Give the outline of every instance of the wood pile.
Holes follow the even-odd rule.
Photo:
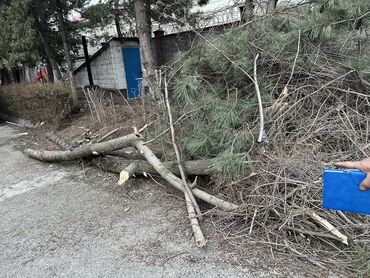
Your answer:
[[[229,211],[233,211],[238,209],[238,205],[232,203],[210,194],[203,190],[198,188],[195,182],[191,184],[187,181],[186,175],[198,176],[205,175],[209,175],[211,172],[212,159],[207,160],[189,161],[182,162],[176,161],[168,161],[162,162],[152,151],[144,141],[140,133],[143,129],[139,131],[135,129],[134,133],[106,141],[102,141],[109,136],[102,136],[103,140],[98,140],[98,143],[89,143],[73,148],[65,139],[60,137],[53,133],[47,133],[46,138],[58,145],[61,150],[59,151],[36,150],[30,149],[25,150],[26,154],[35,159],[46,162],[56,162],[69,161],[81,159],[92,159],[92,163],[103,169],[111,172],[120,174],[119,184],[123,185],[131,178],[137,175],[158,174],[172,186],[183,193],[195,241],[197,247],[202,247],[206,245],[206,241],[199,224],[201,217],[201,213],[198,205],[196,199],[201,200],[222,210]],[[125,148],[134,147],[137,152],[133,154],[125,152]]]

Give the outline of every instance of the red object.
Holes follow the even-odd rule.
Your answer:
[[[44,67],[40,69],[37,69],[36,77],[33,81],[33,83],[42,82],[48,81],[48,76],[47,69]]]

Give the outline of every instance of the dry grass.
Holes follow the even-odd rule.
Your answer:
[[[21,118],[35,122],[43,122],[54,127],[59,125],[64,118],[70,113],[71,105],[69,94],[69,90],[63,83],[42,83],[30,84],[15,84],[3,86],[0,86],[0,105],[2,113]]]
[[[317,266],[324,267],[341,263],[340,268],[353,271],[353,259],[356,255],[358,248],[366,248],[370,239],[370,217],[366,215],[334,211],[321,208],[322,196],[322,168],[333,166],[333,162],[347,160],[359,160],[369,155],[370,139],[369,127],[370,115],[370,85],[357,74],[355,70],[343,68],[327,57],[327,63],[317,66],[321,71],[312,72],[304,68],[297,69],[290,84],[286,87],[291,72],[283,71],[272,79],[275,83],[271,91],[274,101],[265,105],[267,118],[265,129],[268,140],[262,144],[255,144],[251,151],[256,162],[253,173],[239,181],[226,184],[216,183],[214,190],[220,192],[235,202],[242,204],[240,211],[235,214],[224,214],[217,222],[224,230],[226,239],[234,244],[247,245],[253,240],[270,246],[272,257],[275,251],[287,252],[308,260]],[[325,228],[309,212],[314,212],[329,222],[339,231],[350,239],[349,246],[344,245],[336,236]],[[257,120],[253,125],[256,131],[259,126]],[[370,274],[366,264],[365,276]],[[326,57],[324,53],[320,53],[321,57]]]

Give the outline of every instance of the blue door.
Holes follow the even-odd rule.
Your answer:
[[[141,82],[142,74],[140,54],[140,48],[122,48],[123,58],[124,65],[126,78],[127,88],[127,96],[129,100],[135,98],[140,97],[141,93]]]

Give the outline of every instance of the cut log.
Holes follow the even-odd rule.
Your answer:
[[[117,157],[111,157],[101,157],[94,159],[93,163],[100,167],[102,169],[110,172],[119,173],[133,162],[137,162],[137,166],[134,174],[150,173],[148,174],[158,174],[151,164],[144,160],[138,160],[134,159],[132,160],[128,160]],[[185,172],[188,175],[202,176],[211,174],[211,165],[215,162],[211,159],[206,160],[202,160],[188,161],[183,162]],[[180,175],[180,172],[176,161],[166,161],[168,162],[163,162],[164,166],[170,171],[176,175]]]
[[[71,150],[74,148],[71,143],[68,142],[63,138],[52,132],[48,132],[50,133],[46,133],[46,138],[57,145],[58,145],[61,150]],[[128,160],[143,160],[144,158],[143,156],[137,153],[130,153],[128,152],[124,149],[119,149],[117,150],[113,150],[103,154],[113,156],[120,157],[124,158]],[[156,156],[161,156],[161,154],[156,154]]]
[[[97,140],[97,143],[99,143],[103,141],[115,133],[121,129],[119,128],[117,128],[109,132],[105,135],[101,137],[101,138]]]
[[[62,138],[52,132],[49,132],[45,134],[46,138],[53,142],[59,146],[61,150],[71,150],[72,148],[71,144],[67,142]]]
[[[31,157],[42,161],[53,162],[73,160],[81,158],[91,157],[93,155],[99,155],[110,151],[124,148],[130,146],[134,146],[145,158],[151,166],[152,170],[155,174],[159,174],[175,188],[185,193],[185,190],[182,184],[182,180],[173,174],[153,153],[145,144],[141,139],[140,135],[135,133],[97,144],[85,145],[75,149],[66,151],[39,151],[28,149],[24,152]],[[192,188],[194,196],[208,203],[226,211],[235,210],[239,208],[239,206],[216,197],[208,193],[197,188]],[[207,160],[200,163],[184,163],[185,169],[189,174],[200,175],[211,172],[210,167],[211,163]],[[119,172],[126,167],[122,167],[117,171],[117,163],[116,168],[112,167],[113,172]],[[178,170],[177,162],[171,162],[174,168]],[[203,171],[198,172],[201,167],[197,166],[203,166]],[[104,163],[98,163],[104,167]],[[150,173],[152,171],[145,171]]]
[[[165,100],[168,112],[170,128],[171,131],[172,143],[176,156],[177,162],[181,177],[183,185],[185,198],[189,217],[191,226],[193,231],[196,244],[196,246],[200,248],[206,246],[206,241],[200,226],[198,218],[200,219],[201,213],[199,206],[193,194],[192,189],[189,185],[186,178],[186,174],[184,168],[182,164],[180,152],[176,142],[175,130],[173,124],[173,119],[168,94],[168,82],[169,81],[165,80]]]
[[[137,163],[133,163],[135,162],[131,163],[125,168],[125,169],[120,172],[119,185],[122,185],[134,175],[137,167]]]
[[[165,166],[153,153],[144,143],[141,139],[133,142],[134,145],[140,153],[142,153],[146,159],[161,176],[163,178],[168,182],[174,187],[179,190],[185,193],[185,190],[183,186],[182,181],[169,170]],[[193,191],[194,196],[219,208],[227,211],[234,210],[238,209],[238,206],[232,203],[223,200],[216,197],[197,188],[194,188]]]
[[[128,160],[143,160],[145,159],[141,154],[137,153],[130,153],[124,150],[115,150],[107,153],[105,154],[107,155],[124,158]],[[163,156],[159,153],[155,153],[155,155],[159,158],[161,158]]]
[[[201,248],[205,246],[206,245],[206,241],[202,231],[200,227],[199,223],[194,207],[190,198],[188,194],[184,192],[186,204],[190,222],[193,231],[195,242],[197,247]]]
[[[102,154],[109,151],[124,148],[132,145],[134,141],[140,139],[140,135],[136,134],[131,134],[126,136],[120,137],[115,139],[100,143],[82,146],[72,150],[64,151],[40,151],[29,149],[25,150],[25,153],[31,157],[42,161],[53,162],[74,160],[76,159],[90,157],[93,155],[97,155]]]

